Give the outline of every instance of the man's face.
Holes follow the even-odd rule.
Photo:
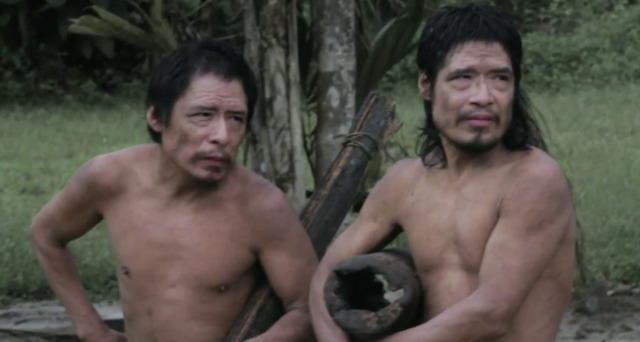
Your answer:
[[[211,73],[199,76],[195,76],[186,92],[175,102],[169,124],[165,126],[149,118],[151,127],[162,133],[162,147],[165,153],[183,170],[195,178],[202,181],[217,182],[225,178],[235,162],[235,158],[238,147],[245,133],[246,121],[248,113],[246,97],[241,82],[237,80],[227,81]]]
[[[514,92],[514,76],[510,58],[499,43],[467,42],[454,49],[447,58],[444,66],[438,73],[433,90],[430,87],[430,81],[422,73],[419,82],[419,88],[424,98],[431,101],[434,124],[440,133],[443,145],[449,144],[465,152],[477,153],[489,150],[500,142],[511,121]]]

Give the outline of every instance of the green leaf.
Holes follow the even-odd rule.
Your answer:
[[[84,56],[85,58],[89,59],[91,56],[93,52],[93,47],[92,47],[89,39],[79,39],[75,44],[76,49],[81,52]]]
[[[95,5],[97,5],[103,8],[109,8],[109,0],[91,0],[91,4],[92,3]]]
[[[421,1],[410,1],[405,7],[401,13],[396,17],[388,22],[378,33],[373,40],[371,48],[361,68],[358,72],[358,79],[356,87],[357,93],[361,96],[368,94],[371,89],[373,89],[384,76],[389,69],[407,55],[414,47],[417,42],[419,31],[422,25],[424,14],[424,6]]]
[[[165,47],[157,42],[156,37],[131,24],[125,20],[98,6],[90,7],[95,11],[98,17],[90,15],[85,15],[77,19],[71,19],[72,24],[69,28],[70,33],[98,36],[119,39],[134,45],[155,50],[160,52],[165,51]]]
[[[94,40],[95,47],[96,46],[107,58],[112,59],[115,55],[115,45],[113,39],[98,37]]]
[[[53,7],[56,8],[63,6],[66,2],[66,0],[46,0],[47,3]]]

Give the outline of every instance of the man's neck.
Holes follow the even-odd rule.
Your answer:
[[[455,179],[463,178],[466,175],[491,168],[497,165],[502,164],[509,151],[500,142],[493,147],[484,151],[467,151],[444,141],[443,140],[442,149],[446,163],[444,167],[451,176]]]
[[[198,179],[181,168],[173,159],[166,155],[159,145],[157,154],[155,172],[159,186],[162,186],[173,198],[182,197],[194,198],[204,194],[224,188],[229,181],[232,171],[223,179],[217,182],[209,182]]]

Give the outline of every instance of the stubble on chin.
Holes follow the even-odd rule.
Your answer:
[[[500,143],[501,139],[496,139],[483,142],[478,138],[474,140],[469,142],[450,141],[453,146],[462,151],[466,153],[476,155],[484,153],[489,151],[496,147]]]

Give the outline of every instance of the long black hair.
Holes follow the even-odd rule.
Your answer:
[[[227,81],[236,80],[241,81],[247,101],[248,118],[246,122],[250,122],[257,100],[258,92],[254,73],[243,56],[224,43],[207,38],[203,38],[183,43],[174,51],[162,58],[151,74],[146,101],[147,108],[153,105],[155,117],[166,126],[169,124],[174,104],[184,93],[192,82],[194,77],[208,74],[212,74],[220,77]],[[153,141],[161,142],[161,134],[148,127],[148,131]]]
[[[542,137],[539,127],[534,118],[534,110],[528,98],[520,86],[522,58],[523,54],[521,38],[517,29],[508,15],[499,9],[487,3],[471,3],[460,7],[444,7],[432,15],[427,21],[420,38],[417,57],[417,64],[420,72],[424,74],[430,82],[429,92],[433,92],[438,73],[444,66],[451,53],[459,46],[468,42],[476,42],[499,43],[509,56],[514,74],[515,86],[511,122],[502,139],[503,146],[511,150],[525,150],[533,146],[546,150],[546,145]],[[423,159],[432,152],[437,152],[440,158],[439,163],[446,164],[445,156],[442,150],[442,144],[439,132],[434,123],[432,111],[432,101],[424,100],[424,106],[426,117],[418,139],[419,153]]]

